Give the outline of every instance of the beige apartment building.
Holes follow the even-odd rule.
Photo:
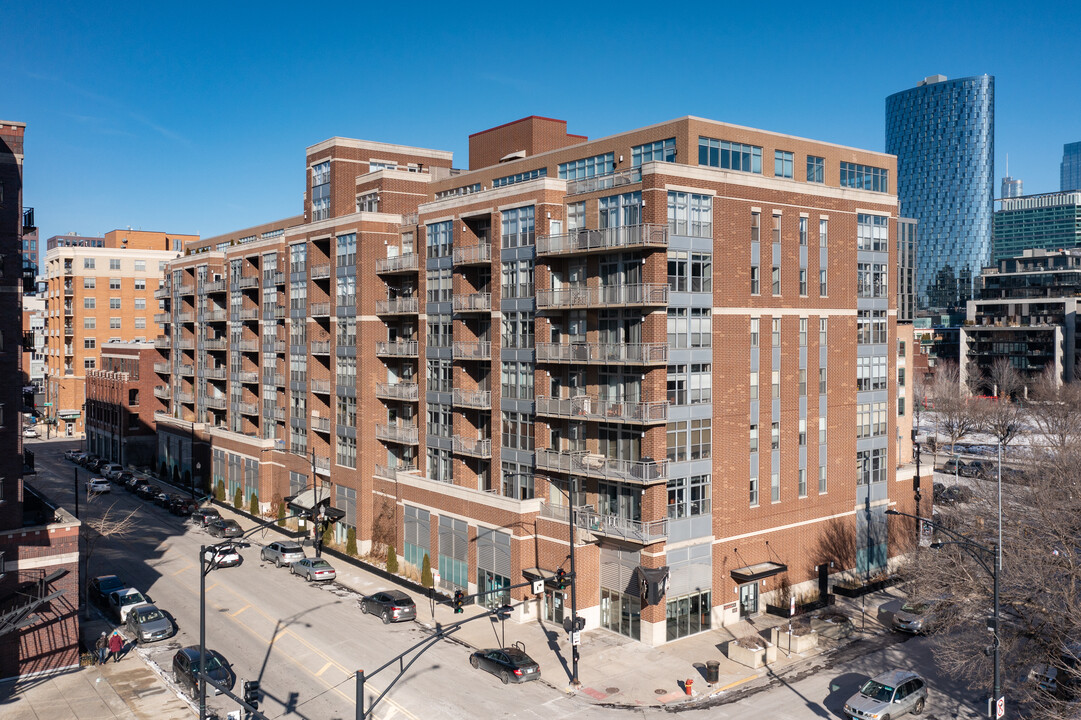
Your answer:
[[[569,537],[576,548],[578,609],[590,629],[600,628],[656,645],[758,614],[788,586],[806,597],[825,592],[845,572],[876,573],[907,546],[887,525],[886,508],[912,511],[912,485],[898,479],[898,380],[896,163],[890,155],[687,116],[597,140],[567,133],[564,121],[530,117],[470,136],[470,170],[453,169],[449,152],[335,137],[307,148],[305,215],[191,244],[191,253],[172,262],[158,296],[167,306],[156,393],[170,404],[158,417],[159,454],[174,477],[208,461],[209,483],[257,500],[267,514],[282,499],[319,483],[346,517],[334,530],[341,541],[352,528],[361,551],[392,545],[404,563],[419,567],[428,556],[441,590],[480,593],[487,604],[521,599],[515,619],[561,622],[569,615],[569,592],[550,581],[568,562]],[[528,578],[547,580],[544,596],[502,588]],[[193,437],[210,448],[205,461],[191,455]]]
[[[188,243],[197,240],[199,236],[148,231],[115,230],[100,238],[80,238],[73,236],[59,236],[48,241],[44,273],[46,284],[46,376],[44,416],[53,424],[52,431],[71,437],[84,432],[85,372],[99,368],[101,346],[107,342],[148,340],[159,335],[159,304],[154,295],[168,262],[178,257]]]

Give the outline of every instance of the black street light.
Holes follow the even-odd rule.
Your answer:
[[[968,537],[944,527],[930,520],[888,508],[884,514],[911,518],[928,525],[954,539],[930,543],[930,547],[935,550],[947,545],[956,545],[964,549],[993,579],[993,626],[992,630],[993,668],[993,696],[992,705],[989,709],[991,717],[1002,717],[996,713],[997,706],[1003,702],[1000,668],[1000,643],[999,639],[1000,615],[999,576],[1001,568],[1001,549],[998,543],[990,547],[977,542]],[[991,563],[986,562],[989,555]]]

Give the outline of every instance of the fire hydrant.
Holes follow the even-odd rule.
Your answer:
[[[688,696],[692,695],[692,688],[694,680],[691,678],[686,679],[684,684],[685,686],[685,692]]]

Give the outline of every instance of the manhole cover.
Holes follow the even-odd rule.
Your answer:
[[[617,687],[609,687],[605,689],[605,691],[608,695],[614,694],[619,692],[619,688]]]
[[[656,695],[661,695],[666,694],[667,691],[664,689],[657,689],[654,691]]]

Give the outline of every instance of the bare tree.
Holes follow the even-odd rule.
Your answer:
[[[102,539],[107,538],[124,538],[131,534],[135,531],[137,524],[134,518],[136,508],[126,512],[115,510],[115,500],[97,517],[83,520],[81,536],[83,541],[84,577],[86,581],[83,600],[86,615],[89,619],[89,596],[88,598],[91,561],[95,550]],[[98,496],[88,495],[88,505],[92,507]]]
[[[949,439],[952,451],[956,454],[956,444],[977,429],[980,424],[978,408],[962,390],[958,365],[950,362],[942,362],[936,371],[932,387],[932,392],[937,420],[937,430]]]
[[[1000,398],[1015,398],[1024,388],[1024,381],[1017,369],[1013,366],[1008,358],[998,358],[992,363],[987,379],[991,385],[994,396]]]
[[[913,373],[912,380],[912,403],[914,424],[918,435],[921,425],[921,417],[930,392],[929,383],[924,373]]]
[[[1023,387],[1023,381],[1016,369],[1010,364],[1008,359],[1002,358],[995,361],[988,376],[988,380],[996,394],[995,399],[983,399],[979,400],[981,408],[980,413],[984,429],[995,437],[1002,446],[1002,452],[1005,457],[1010,442],[1016,438],[1023,428],[1024,416],[1024,408],[1017,397]]]

